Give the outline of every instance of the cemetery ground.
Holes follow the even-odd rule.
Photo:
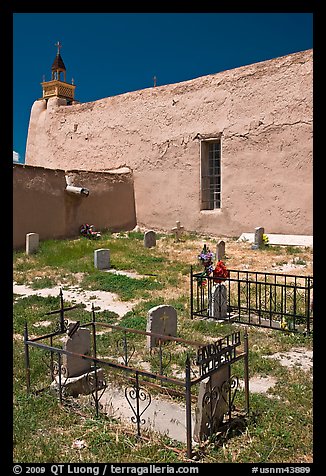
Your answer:
[[[148,310],[161,304],[169,304],[178,311],[178,337],[206,344],[237,330],[248,330],[249,344],[250,412],[242,424],[230,429],[227,434],[217,433],[204,443],[195,445],[193,462],[210,463],[229,462],[242,463],[269,462],[308,463],[313,461],[312,448],[312,370],[311,366],[312,336],[242,325],[190,318],[189,289],[190,265],[196,270],[201,270],[197,257],[205,242],[214,253],[219,238],[184,233],[181,241],[175,242],[174,237],[163,233],[157,233],[156,247],[144,248],[143,233],[130,232],[126,233],[103,233],[100,239],[95,241],[82,238],[67,240],[52,240],[41,242],[37,253],[28,255],[23,251],[14,252],[14,282],[19,286],[26,285],[24,295],[14,294],[14,462],[85,462],[162,463],[189,462],[185,445],[150,430],[142,430],[142,438],[137,438],[134,424],[123,421],[113,415],[94,416],[94,406],[90,405],[91,396],[65,399],[64,405],[48,389],[35,395],[26,393],[23,334],[26,320],[32,337],[45,335],[56,327],[58,315],[44,315],[59,308],[58,288],[62,286],[65,305],[72,305],[81,301],[86,305],[70,311],[67,316],[70,320],[91,321],[89,304],[94,302],[98,321],[145,331]],[[228,268],[312,276],[312,248],[273,245],[253,251],[249,243],[226,238],[226,256],[224,262]],[[49,369],[45,365],[41,350],[33,349],[31,353],[32,382],[47,383]],[[123,274],[102,271],[94,268],[94,249],[110,248],[111,268]],[[110,333],[103,333],[98,339],[98,354],[106,357]],[[97,296],[102,292],[115,294],[115,300],[101,307]],[[141,362],[144,355],[140,339],[136,336],[134,340],[136,358]],[[183,353],[173,357],[173,365],[182,367]],[[243,366],[237,362],[235,366],[238,375],[243,379]],[[237,403],[243,406],[244,394],[240,389]],[[128,306],[121,311],[117,304]],[[116,376],[117,386],[120,377]]]

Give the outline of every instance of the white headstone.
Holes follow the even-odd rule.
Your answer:
[[[148,248],[155,247],[156,245],[156,234],[153,230],[149,230],[144,233],[144,247]]]
[[[146,331],[175,337],[177,336],[177,314],[176,310],[172,306],[166,305],[160,305],[150,309],[148,312],[147,325]],[[150,348],[154,347],[158,345],[158,338],[154,336],[147,336],[147,346]]]
[[[39,234],[35,233],[30,233],[26,234],[26,254],[29,254],[27,255],[34,253],[38,250],[39,244]]]
[[[110,267],[110,250],[108,249],[98,249],[94,251],[94,264],[95,268],[100,269],[109,269]]]

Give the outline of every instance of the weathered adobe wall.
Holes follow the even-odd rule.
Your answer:
[[[132,173],[101,173],[85,171],[73,171],[55,170],[31,166],[13,165],[13,245],[15,249],[24,247],[26,234],[32,232],[39,233],[41,239],[52,239],[76,236],[82,223],[94,224],[97,230],[109,229],[113,231],[130,230],[136,225],[134,198]],[[89,196],[77,195],[66,192],[66,182],[65,175],[69,176],[72,185],[89,189]]]
[[[178,218],[187,229],[234,237],[244,231],[251,231],[258,226],[264,226],[267,233],[312,234],[312,49],[299,53],[175,84],[150,88],[73,106],[58,106],[56,99],[35,102],[32,109],[26,156],[27,163],[56,168],[71,168],[93,170],[103,170],[127,165],[134,171],[137,224],[160,229],[170,229]],[[222,209],[213,211],[200,211],[200,135],[215,136],[222,136]]]

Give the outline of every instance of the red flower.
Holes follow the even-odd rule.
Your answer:
[[[224,281],[229,277],[229,273],[222,260],[218,261],[214,270],[213,271],[213,282],[215,283],[219,283]]]

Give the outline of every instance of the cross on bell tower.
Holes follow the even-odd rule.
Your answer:
[[[54,45],[57,49],[57,53],[52,65],[51,70],[51,81],[44,81],[41,83],[43,90],[43,99],[47,99],[50,97],[57,97],[62,98],[67,100],[67,104],[70,104],[74,99],[74,92],[76,87],[73,83],[71,84],[66,82],[66,68],[60,53],[60,49],[62,48],[62,44],[58,41]],[[63,80],[61,76],[61,75],[63,75]]]
[[[60,50],[62,47],[61,43],[58,41],[54,46],[58,47],[57,48],[57,54],[51,68],[52,72],[52,80],[61,80],[60,76],[62,72],[64,76],[64,82],[66,82],[66,68],[60,54]]]

